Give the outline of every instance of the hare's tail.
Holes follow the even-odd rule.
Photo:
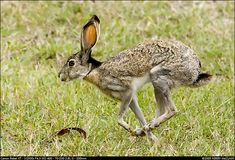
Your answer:
[[[199,87],[207,84],[212,81],[213,77],[213,76],[207,73],[200,73],[198,77],[195,82],[191,85],[189,86],[192,87]]]

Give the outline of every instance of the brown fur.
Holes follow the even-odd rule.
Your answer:
[[[97,16],[93,16],[83,28],[81,36],[81,51],[78,53],[71,56],[61,70],[59,76],[62,81],[66,81],[79,78],[83,79],[95,85],[106,94],[121,101],[121,103],[118,118],[118,123],[128,131],[137,136],[142,135],[143,133],[147,135],[148,139],[153,143],[157,138],[152,134],[151,129],[156,127],[176,114],[177,110],[170,96],[170,90],[174,87],[183,85],[196,87],[208,83],[211,79],[211,75],[202,73],[200,72],[201,65],[199,60],[192,49],[180,42],[171,40],[162,40],[150,41],[139,44],[132,48],[121,52],[118,54],[111,57],[103,63],[96,60],[91,57],[91,50],[98,38],[99,32],[99,20]],[[138,88],[149,82],[151,82],[154,88],[155,99],[156,99],[158,106],[158,110],[156,116],[151,123],[147,123],[139,106],[137,100],[135,93]],[[142,128],[138,128],[134,131],[132,131],[129,125],[124,120],[124,115],[128,107],[130,107],[138,119]]]

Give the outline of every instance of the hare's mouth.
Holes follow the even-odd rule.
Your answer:
[[[60,73],[59,72],[58,76],[60,79],[60,80],[64,82],[69,81],[68,76],[64,75],[66,74]]]
[[[69,81],[69,79],[65,77],[60,77],[60,80],[64,82]]]

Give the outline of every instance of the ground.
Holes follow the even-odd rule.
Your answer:
[[[1,2],[1,147],[2,155],[90,155],[102,156],[109,155],[120,156],[134,155],[159,156],[172,155],[176,156],[183,155],[234,155],[234,8],[234,2],[220,2],[216,1],[206,2],[104,2],[97,1],[79,2],[45,2]],[[193,48],[202,62],[202,69],[215,76],[215,80],[208,85],[200,88],[189,88],[183,87],[172,91],[174,101],[179,111],[177,115],[157,128],[153,132],[159,140],[153,145],[149,144],[146,137],[133,137],[117,124],[118,103],[103,94],[91,84],[77,80],[66,83],[62,83],[57,76],[60,69],[67,57],[80,50],[80,29],[93,14],[99,16],[101,23],[101,33],[100,38],[93,52],[93,56],[103,62],[108,57],[144,41],[152,39],[176,39]],[[148,122],[155,116],[156,106],[152,88],[149,83],[138,92],[139,103]],[[55,132],[65,127],[81,127],[88,133],[88,139],[84,139],[75,131],[60,137],[54,136]],[[129,110],[125,118],[128,123],[134,128],[139,125],[133,113]]]

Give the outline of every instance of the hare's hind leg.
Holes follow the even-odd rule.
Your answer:
[[[151,79],[154,89],[155,97],[157,104],[158,108],[157,111],[156,116],[149,125],[150,129],[154,129],[153,128],[158,126],[176,114],[177,110],[174,104],[171,99],[170,92],[170,88],[172,84],[172,81],[168,78],[169,76],[169,70],[163,69],[159,67],[157,67],[152,69],[150,75]]]

